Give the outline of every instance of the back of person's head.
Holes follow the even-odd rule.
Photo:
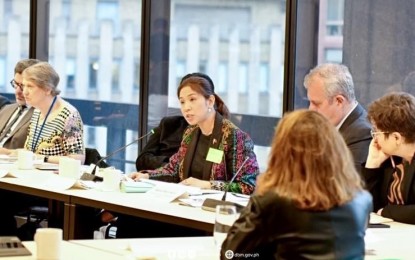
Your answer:
[[[42,88],[46,88],[50,90],[53,96],[59,95],[60,91],[57,87],[60,79],[58,74],[49,63],[45,62],[40,62],[36,64],[29,67],[23,71],[23,75],[24,79],[32,82],[38,86]]]
[[[354,90],[354,85],[352,76],[349,70],[345,65],[339,64],[329,63],[319,65],[314,68],[305,76],[304,81],[304,85],[306,89],[307,89],[313,80],[318,79],[322,80],[324,85],[324,89],[327,99],[330,99],[337,95],[341,95],[345,97],[349,102],[353,102],[356,100]]]
[[[180,92],[183,87],[188,86],[193,90],[202,95],[207,99],[212,95],[215,97],[215,110],[221,114],[225,118],[229,118],[230,114],[229,110],[221,98],[215,93],[214,89],[214,85],[212,79],[208,75],[198,72],[194,73],[191,73],[184,76],[181,81],[177,91],[177,96],[180,97]]]
[[[25,69],[31,66],[40,62],[41,62],[40,60],[36,59],[23,59],[16,63],[14,70],[14,74],[22,74]]]
[[[394,92],[385,95],[371,103],[368,108],[368,118],[378,131],[383,131],[386,137],[388,137],[390,133],[399,132],[405,139],[406,143],[415,143],[415,97],[410,94],[402,92]]]
[[[274,135],[267,170],[258,177],[256,193],[261,194],[268,192],[275,192],[280,196],[293,201],[298,208],[313,210],[326,210],[345,203],[351,200],[356,192],[362,190],[362,182],[355,168],[350,152],[341,135],[324,116],[317,112],[309,110],[298,110],[285,115],[279,122]]]

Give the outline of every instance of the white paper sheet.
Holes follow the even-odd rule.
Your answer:
[[[377,214],[372,212],[370,215],[370,218],[369,223],[372,224],[376,224],[392,222],[395,220],[392,219],[383,217]]]

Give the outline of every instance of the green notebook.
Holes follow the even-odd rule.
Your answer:
[[[146,192],[154,187],[154,184],[139,181],[137,182],[133,182],[123,181],[125,182],[121,182],[121,191],[127,193],[142,193]]]

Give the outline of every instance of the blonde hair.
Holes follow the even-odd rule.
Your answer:
[[[314,111],[304,110],[298,110],[285,115],[278,124],[273,140],[267,170],[258,177],[256,193],[262,195],[270,191],[275,192],[280,196],[292,200],[299,209],[319,210],[327,210],[335,206],[341,205],[351,200],[355,193],[363,189],[361,179],[354,166],[351,154],[342,137],[326,118]]]

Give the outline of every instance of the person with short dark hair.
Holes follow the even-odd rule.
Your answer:
[[[362,170],[362,174],[366,182],[367,187],[373,196],[374,210],[377,214],[397,221],[411,224],[415,224],[415,124],[415,97],[407,93],[399,92],[394,92],[386,95],[376,100],[369,105],[368,112],[368,117],[373,126],[372,134],[373,138],[369,148],[369,154]]]
[[[242,211],[239,218],[230,229],[221,248],[221,259],[230,259],[228,254],[257,255],[258,259],[363,259],[365,254],[365,232],[372,207],[372,199],[370,193],[364,190],[362,181],[354,166],[352,157],[342,137],[329,121],[316,111],[298,110],[285,115],[279,122],[274,135],[267,170],[258,177],[257,188],[246,207]]]
[[[42,61],[35,59],[23,59],[16,63],[14,70],[14,78],[10,82],[15,91],[16,103],[10,104],[3,107],[0,111],[0,147],[11,149],[23,148],[27,137],[30,120],[35,109],[27,104],[23,94],[23,78],[22,74],[25,69]],[[18,210],[23,209],[30,205],[39,201],[36,197],[19,194],[4,190],[0,190],[0,197],[8,199],[3,201],[3,205],[5,208],[0,215],[0,235],[17,235],[17,227],[14,215]]]

